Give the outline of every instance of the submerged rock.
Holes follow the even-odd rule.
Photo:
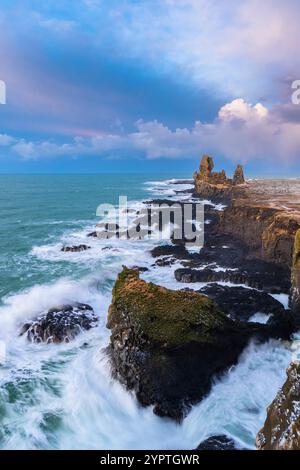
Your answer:
[[[217,435],[211,437],[200,443],[196,450],[205,451],[223,451],[238,450],[237,448],[236,450],[235,442],[230,438],[225,435]]]
[[[209,391],[213,375],[222,371],[236,362],[254,330],[254,325],[231,321],[208,297],[189,291],[174,291],[140,280],[138,270],[131,270],[125,267],[118,277],[113,290],[112,302],[109,309],[107,325],[112,331],[109,350],[111,357],[113,374],[129,389],[134,390],[140,403],[144,405],[154,405],[154,412],[161,416],[167,416],[180,421],[183,418],[191,404],[198,402]]]
[[[44,342],[51,343],[57,343],[68,342],[84,330],[88,330],[96,325],[97,318],[94,313],[92,307],[86,304],[78,303],[71,305],[63,305],[55,307],[40,315],[34,320],[23,325],[19,336],[26,334],[29,341],[36,343]]]
[[[84,244],[79,244],[81,245],[71,246],[65,246],[61,248],[61,251],[64,252],[80,252],[85,251],[91,248],[91,247]]]
[[[269,407],[267,411],[267,418],[263,427],[257,436],[256,445],[259,450],[300,450],[300,362],[293,362],[287,371],[287,379],[281,390],[278,393],[275,399]]]

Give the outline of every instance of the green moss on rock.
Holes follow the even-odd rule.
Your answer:
[[[293,254],[293,268],[300,268],[300,230],[298,230],[295,237],[294,247]]]
[[[130,324],[135,325],[150,342],[166,347],[172,347],[191,342],[211,343],[215,341],[215,331],[220,332],[234,326],[233,322],[226,317],[213,301],[202,295],[189,291],[175,291],[141,280],[137,269],[129,269],[125,267],[118,277],[113,292],[112,302],[108,313],[108,327],[113,329],[124,322],[124,315],[128,317]]]

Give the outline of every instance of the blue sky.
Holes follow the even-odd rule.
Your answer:
[[[228,0],[224,2],[213,0],[85,0],[69,1],[0,0],[0,79],[5,81],[7,89],[7,104],[0,106],[0,172],[95,172],[126,171],[153,172],[158,171],[190,173],[197,165],[202,153],[211,153],[226,169],[231,170],[237,162],[244,163],[250,174],[283,175],[300,175],[300,107],[291,103],[291,83],[300,78],[299,34],[300,6],[298,1],[259,0]]]

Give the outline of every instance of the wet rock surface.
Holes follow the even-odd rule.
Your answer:
[[[20,332],[20,336],[25,335],[30,342],[37,343],[45,342],[48,343],[58,343],[69,342],[84,330],[88,330],[95,326],[96,326],[97,318],[93,311],[92,307],[86,304],[79,303],[75,303],[71,305],[61,305],[48,310],[47,312],[42,313],[34,320],[24,324]]]
[[[285,283],[283,278],[278,280],[276,272],[272,271],[269,277],[266,272],[256,270],[254,262],[249,264],[249,269],[242,268],[235,270],[230,269],[224,270],[216,270],[212,268],[197,269],[189,268],[180,268],[175,271],[175,278],[178,282],[187,283],[193,283],[200,282],[198,283],[224,282],[236,284],[242,284],[252,288],[266,291],[273,294],[288,293],[290,288],[290,282],[288,279]]]
[[[217,435],[211,437],[200,443],[196,450],[203,451],[226,451],[239,450],[241,449],[237,449],[234,441],[225,435]]]
[[[264,292],[262,292],[252,289],[247,289],[243,287],[233,287],[221,285],[214,283],[213,284],[209,284],[198,291],[198,292],[206,295],[217,303],[224,313],[228,315],[234,320],[247,321],[256,313],[260,313],[268,315],[281,314],[285,314],[286,312],[282,304],[271,296]]]
[[[69,246],[65,246],[61,248],[61,251],[64,252],[80,252],[85,251],[91,248],[90,246],[83,244],[79,244],[81,245]]]

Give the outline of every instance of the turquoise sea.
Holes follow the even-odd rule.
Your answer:
[[[156,417],[150,408],[140,408],[134,396],[112,379],[105,349],[109,341],[109,332],[106,328],[106,316],[111,297],[111,289],[122,264],[147,266],[150,270],[142,275],[146,279],[176,289],[183,287],[175,281],[173,273],[179,263],[171,267],[154,267],[149,251],[154,241],[134,241],[100,240],[86,237],[88,233],[95,230],[97,206],[101,203],[118,204],[119,195],[126,195],[132,207],[140,207],[141,201],[156,196],[176,199],[178,189],[188,189],[188,184],[177,185],[163,175],[0,175],[0,442],[1,449],[192,449],[208,436],[215,434],[226,434],[234,438],[241,447],[254,448],[255,435],[264,421],[266,409],[284,380],[286,367],[290,361],[290,350],[275,341],[259,346],[251,344],[242,356],[238,364],[216,382],[209,396],[193,409],[181,425]],[[80,335],[71,343],[61,345],[31,344],[18,335],[22,324],[53,306],[78,300],[90,304],[99,318],[98,327]],[[90,250],[79,253],[67,253],[60,251],[63,245],[89,244]],[[183,179],[188,175],[175,175]]]

